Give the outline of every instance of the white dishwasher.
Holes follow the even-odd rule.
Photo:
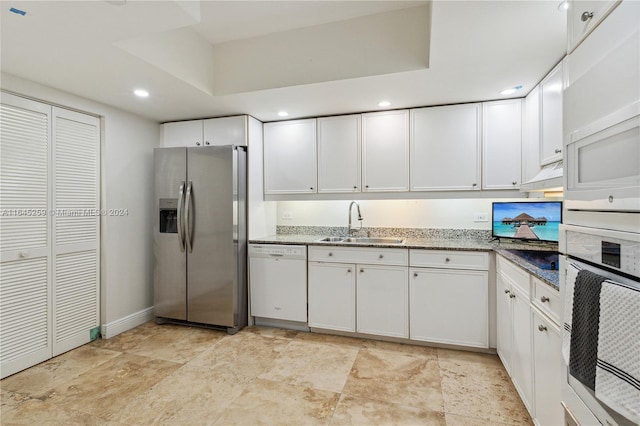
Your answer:
[[[249,258],[249,270],[250,298],[251,304],[250,311],[257,325],[283,325],[268,320],[270,319],[303,323],[306,327],[307,319],[307,246],[291,245],[249,244],[248,254]]]

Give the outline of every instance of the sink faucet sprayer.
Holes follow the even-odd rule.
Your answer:
[[[352,208],[354,204],[355,204],[357,208],[358,218],[357,220],[360,221],[360,229],[362,229],[362,223],[363,219],[361,213],[359,203],[356,201],[352,201],[349,206],[348,221],[348,235],[351,235],[352,233],[357,231],[357,229],[352,229]]]

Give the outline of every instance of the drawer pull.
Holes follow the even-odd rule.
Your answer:
[[[547,327],[541,324],[538,326],[538,330],[541,332],[547,331]]]
[[[381,254],[379,255],[379,259],[383,259],[384,256]]]
[[[330,251],[328,254],[329,257],[332,257],[333,255],[332,251],[331,253]]]
[[[593,12],[586,11],[582,13],[581,17],[581,21],[584,22],[588,21],[589,19],[593,18],[594,14]]]
[[[445,262],[448,262],[446,263],[450,262],[450,258],[446,257],[448,258],[445,258]]]
[[[549,297],[545,296],[542,296],[540,299],[542,303],[548,302],[550,300]]]

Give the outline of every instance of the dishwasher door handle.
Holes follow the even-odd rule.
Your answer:
[[[281,257],[285,255],[281,254],[269,253],[269,256],[276,257]]]

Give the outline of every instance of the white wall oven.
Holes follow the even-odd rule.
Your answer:
[[[563,225],[561,230],[564,256],[561,261],[564,307],[563,353],[562,358],[567,375],[563,391],[563,402],[567,424],[592,425],[640,425],[640,233],[616,231],[568,225]]]

